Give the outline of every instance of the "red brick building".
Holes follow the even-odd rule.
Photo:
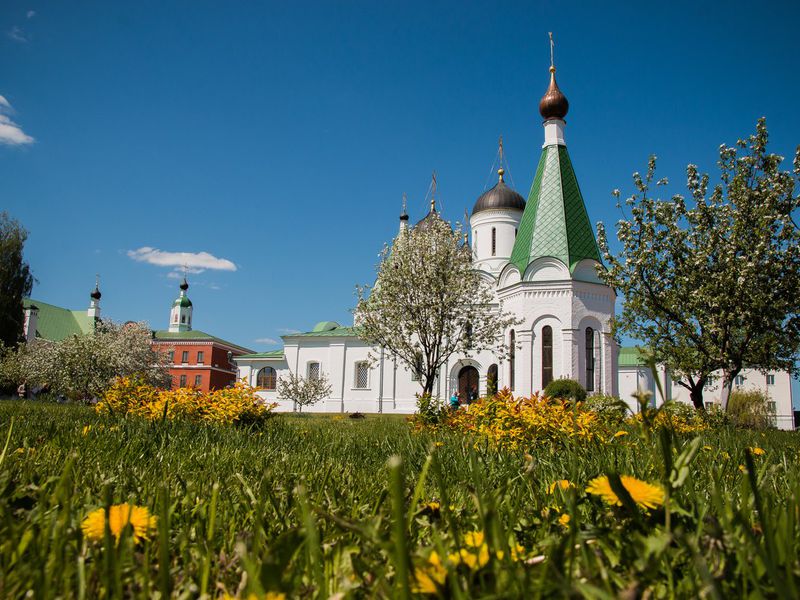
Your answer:
[[[169,330],[153,331],[153,345],[159,350],[168,354],[171,363],[170,372],[173,380],[172,387],[193,387],[206,391],[223,388],[235,382],[236,378],[236,366],[232,358],[239,355],[253,353],[248,349],[216,337],[202,331],[192,329],[192,320],[193,306],[186,293],[188,284],[185,279],[180,286],[181,292],[179,297],[174,301],[170,315]]]

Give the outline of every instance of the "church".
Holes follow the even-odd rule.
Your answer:
[[[636,407],[631,395],[639,389],[649,390],[656,403],[656,376],[675,400],[688,401],[688,394],[670,380],[668,372],[651,373],[635,348],[619,348],[611,332],[611,322],[615,312],[616,292],[598,278],[597,267],[602,265],[595,235],[567,149],[565,131],[569,102],[556,83],[555,67],[551,65],[549,85],[538,106],[543,122],[543,146],[527,201],[504,182],[504,170],[500,167],[496,185],[478,197],[470,214],[469,225],[474,267],[491,288],[498,303],[521,322],[504,334],[510,356],[503,362],[488,350],[471,356],[454,356],[439,372],[433,394],[444,399],[456,391],[464,397],[506,387],[519,397],[543,390],[550,381],[560,378],[577,379],[588,392],[617,396]],[[310,409],[321,412],[414,413],[421,386],[411,369],[379,349],[372,352],[379,360],[369,361],[371,347],[359,338],[356,327],[323,320],[307,332],[282,336],[283,349],[235,356],[239,378],[249,382],[267,402],[277,402],[279,411],[297,410],[292,401],[278,397],[277,380],[290,372],[308,379],[326,375],[331,385],[331,394]],[[778,427],[792,428],[791,380],[788,373],[763,374],[747,370],[736,385],[754,384],[774,398]],[[428,219],[441,218],[432,200],[428,214],[416,226]],[[400,217],[400,228],[410,227],[405,209]],[[709,390],[709,399],[714,400],[714,390]]]

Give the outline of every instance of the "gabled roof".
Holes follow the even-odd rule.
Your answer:
[[[172,332],[165,330],[160,330],[152,332],[154,339],[160,341],[213,341],[233,348],[249,354],[253,352],[252,350],[214,336],[199,330]]]
[[[26,308],[34,306],[38,309],[36,329],[36,337],[52,341],[60,341],[72,335],[84,335],[94,331],[96,321],[94,317],[89,317],[86,310],[74,311],[36,300],[25,298],[22,305]]]
[[[572,271],[580,260],[588,259],[601,262],[596,240],[566,147],[552,143],[543,149],[534,180],[518,231],[510,261],[523,273],[531,262],[541,257],[551,257],[559,259]]]
[[[285,338],[305,337],[357,337],[357,331],[355,327],[345,327],[337,325],[335,328],[326,329],[318,331],[316,330],[309,332],[288,334],[280,337]]]

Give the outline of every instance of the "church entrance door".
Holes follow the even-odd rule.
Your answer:
[[[466,366],[459,371],[458,380],[458,384],[459,396],[462,401],[471,402],[477,399],[478,397],[479,374],[476,368],[471,366]]]

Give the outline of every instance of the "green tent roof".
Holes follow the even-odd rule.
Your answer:
[[[186,307],[191,307],[192,303],[187,296],[178,296],[173,303],[173,307],[177,306]]]
[[[251,354],[252,350],[214,336],[199,330],[182,331],[176,332],[171,332],[167,330],[159,330],[153,332],[154,339],[161,341],[168,341],[172,340],[179,341],[214,341],[229,346],[246,353]]]
[[[589,259],[601,262],[596,240],[566,147],[553,144],[543,149],[534,180],[517,234],[510,261],[523,273],[531,262],[541,257],[551,257],[561,260],[572,272],[580,260]]]
[[[36,332],[36,337],[52,341],[60,341],[72,335],[83,335],[94,331],[95,321],[94,317],[89,317],[86,310],[74,311],[36,300],[26,298],[22,301],[25,308],[33,306],[38,308]]]

